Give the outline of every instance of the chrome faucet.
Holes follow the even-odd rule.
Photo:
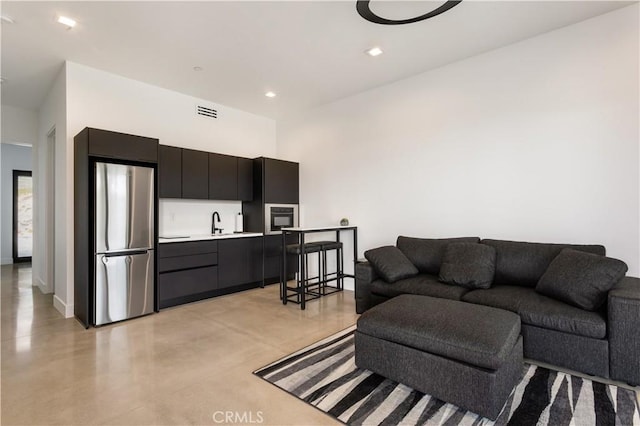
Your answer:
[[[221,234],[223,230],[222,228],[217,228],[216,225],[216,217],[219,224],[220,220],[219,212],[215,211],[212,216],[212,229],[211,233],[214,234],[215,234],[218,230]]]

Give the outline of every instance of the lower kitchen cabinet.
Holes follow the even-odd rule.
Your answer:
[[[160,302],[160,308],[171,306],[210,297],[207,293],[214,292],[217,287],[217,266],[209,266],[164,273],[160,273],[158,281],[158,295]]]
[[[218,288],[218,244],[214,241],[192,241],[175,243],[160,244],[158,248],[158,284],[157,289],[158,305],[160,309],[191,302],[215,296]]]
[[[257,287],[263,282],[263,237],[241,237],[227,239],[166,243],[158,244],[158,305],[160,309],[239,291]]]
[[[282,235],[266,235],[264,238],[264,280],[265,284],[272,284],[280,281],[280,274],[282,262]],[[287,256],[287,268],[288,272],[287,277],[289,280],[294,279],[298,261],[297,256]],[[297,244],[298,240],[296,235],[287,235],[287,245],[292,244]]]
[[[261,283],[262,279],[262,255],[263,251],[262,244],[262,237],[254,238],[242,238],[228,239],[219,241],[218,283],[220,288],[225,288],[254,283]]]

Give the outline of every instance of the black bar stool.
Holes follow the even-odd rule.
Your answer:
[[[322,250],[322,246],[314,242],[304,243],[304,257],[302,260],[304,263],[304,268],[300,268],[297,274],[296,283],[296,287],[289,287],[286,281],[286,275],[284,281],[284,287],[283,296],[286,300],[284,303],[288,301],[299,304],[301,303],[301,298],[305,297],[305,302],[311,300],[318,298],[322,295],[321,291],[322,283],[322,273],[321,264],[322,258],[321,254]],[[308,255],[315,253],[318,255],[318,276],[309,277],[308,259]],[[286,245],[286,251],[288,255],[294,255],[299,258],[301,253],[301,249],[299,244]],[[295,295],[289,295],[289,291],[295,291]],[[300,271],[303,269],[305,272],[303,277]]]
[[[343,268],[343,243],[338,241],[319,241],[314,244],[320,245],[322,254],[322,282],[321,291],[322,295],[328,295],[343,290],[343,281],[344,277]],[[327,262],[327,252],[332,250],[336,250],[336,268],[335,272],[328,273]],[[336,281],[336,286],[334,287],[327,284],[332,281]]]

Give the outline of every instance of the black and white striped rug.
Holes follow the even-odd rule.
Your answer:
[[[355,326],[303,349],[254,372],[258,376],[319,409],[346,424],[362,425],[411,425],[415,424],[442,425],[490,425],[494,422],[366,370],[355,367],[353,334]],[[611,425],[640,425],[638,395],[634,391],[613,385],[608,385],[525,363],[522,380],[512,393],[495,424],[500,425],[550,425],[554,426]]]

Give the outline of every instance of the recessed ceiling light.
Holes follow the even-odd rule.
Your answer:
[[[273,92],[273,91],[269,91],[265,93],[265,96],[271,98],[272,98],[276,97],[276,93]]]
[[[377,46],[367,50],[365,53],[366,53],[370,56],[375,57],[381,55],[383,52],[381,48]]]
[[[198,72],[203,70],[203,68],[199,66],[194,66],[193,69],[194,71]]]
[[[16,22],[11,18],[5,15],[0,15],[0,20],[5,23],[12,24]]]
[[[59,16],[57,20],[57,22],[66,26],[70,29],[76,26],[76,21],[70,18],[63,16]]]

